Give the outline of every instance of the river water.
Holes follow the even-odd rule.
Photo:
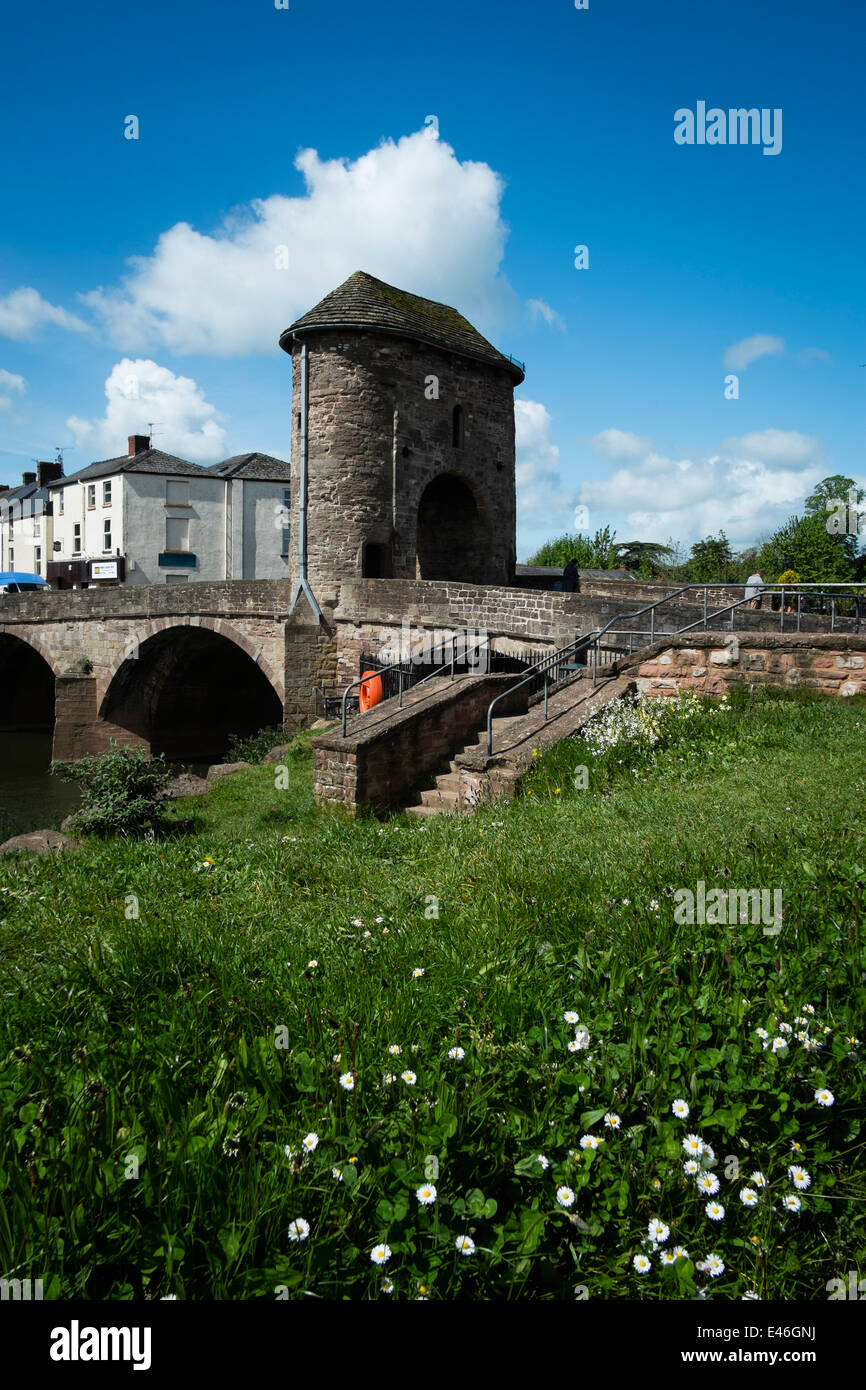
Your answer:
[[[77,784],[65,782],[49,773],[53,738],[50,733],[1,732],[0,737],[0,841],[31,830],[47,828],[59,828],[61,820],[78,805],[79,791]]]

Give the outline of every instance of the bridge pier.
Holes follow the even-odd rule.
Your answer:
[[[136,733],[100,718],[98,712],[97,681],[95,676],[75,673],[65,673],[55,677],[55,719],[51,761],[75,761],[89,753],[99,753],[105,751],[113,740],[120,743],[149,746],[147,739]]]

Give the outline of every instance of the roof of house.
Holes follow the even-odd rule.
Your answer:
[[[216,464],[209,466],[208,471],[223,477],[240,478],[248,480],[271,481],[289,481],[291,475],[290,464],[281,459],[255,452],[235,456]]]
[[[201,466],[180,458],[165,453],[161,450],[150,448],[130,456],[126,455],[111,459],[95,462],[66,477],[62,477],[45,485],[51,489],[71,483],[103,477],[123,472],[168,475],[200,475],[209,476],[209,471]]]
[[[406,336],[503,367],[514,375],[518,383],[524,379],[523,365],[499,352],[454,308],[407,292],[385,283],[362,271],[356,271],[341,285],[327,295],[315,307],[295,321],[280,337],[280,347],[291,353],[291,335],[306,330],[340,327],[370,329]]]

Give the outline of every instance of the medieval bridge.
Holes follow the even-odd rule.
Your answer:
[[[264,727],[306,728],[316,717],[316,688],[336,688],[357,678],[360,663],[386,648],[397,649],[409,628],[413,645],[427,634],[470,629],[486,635],[500,669],[517,670],[602,624],[626,608],[661,599],[666,586],[601,579],[579,595],[498,585],[384,578],[345,580],[331,605],[315,617],[302,596],[292,613],[290,582],[273,580],[120,587],[114,589],[27,593],[0,597],[0,725],[1,729],[53,731],[53,757],[64,760],[103,750],[112,741],[141,744],[176,760],[210,759],[224,754],[230,732],[245,735]],[[668,631],[682,626],[702,612],[696,601],[670,605]],[[742,621],[758,627],[775,625],[772,615],[742,614]],[[740,595],[717,593],[713,600],[720,605]]]

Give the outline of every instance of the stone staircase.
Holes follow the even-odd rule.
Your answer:
[[[547,748],[578,731],[600,708],[634,689],[634,681],[629,678],[612,676],[601,680],[594,688],[587,678],[574,681],[550,697],[548,708],[548,719],[544,719],[543,703],[535,704],[526,714],[493,719],[494,752],[488,757],[486,742],[486,725],[479,732],[477,739],[454,752],[446,769],[436,775],[433,785],[416,791],[418,800],[404,809],[413,816],[422,817],[445,813],[472,813],[480,802],[498,798],[511,799],[520,776],[532,765],[533,750]]]

